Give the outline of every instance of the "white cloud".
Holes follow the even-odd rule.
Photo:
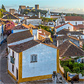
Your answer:
[[[84,9],[76,8],[67,8],[62,7],[58,8],[53,8],[55,9],[51,8],[50,11],[59,12],[69,13],[73,13],[84,14]],[[50,8],[41,8],[43,9],[47,9],[48,10]]]

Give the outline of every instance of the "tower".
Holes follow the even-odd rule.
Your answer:
[[[35,10],[38,10],[39,9],[39,5],[35,5]]]

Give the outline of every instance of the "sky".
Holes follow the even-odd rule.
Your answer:
[[[35,4],[39,4],[40,9],[42,9],[46,10],[50,9],[50,11],[58,12],[71,13],[75,13],[84,14],[84,0],[0,0],[0,8],[2,4],[4,5],[7,10],[9,10],[11,8],[18,9],[19,7],[19,5],[24,5],[32,7],[35,7]]]

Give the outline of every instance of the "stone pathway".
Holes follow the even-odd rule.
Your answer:
[[[0,54],[0,84],[16,84],[16,83],[13,79],[7,72],[7,63],[6,52],[6,48],[4,48],[4,49]]]

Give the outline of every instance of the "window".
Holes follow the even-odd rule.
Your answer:
[[[84,25],[84,22],[81,23]]]
[[[12,63],[12,72],[14,72],[14,65]]]
[[[70,28],[68,26],[68,30],[70,30]]]
[[[75,25],[77,25],[77,22],[75,22]]]
[[[14,59],[14,52],[12,50],[12,56]]]
[[[15,63],[14,52],[12,50],[12,56],[10,56],[10,61],[13,65]]]
[[[31,55],[31,62],[37,62],[37,56],[38,55],[35,54]]]

